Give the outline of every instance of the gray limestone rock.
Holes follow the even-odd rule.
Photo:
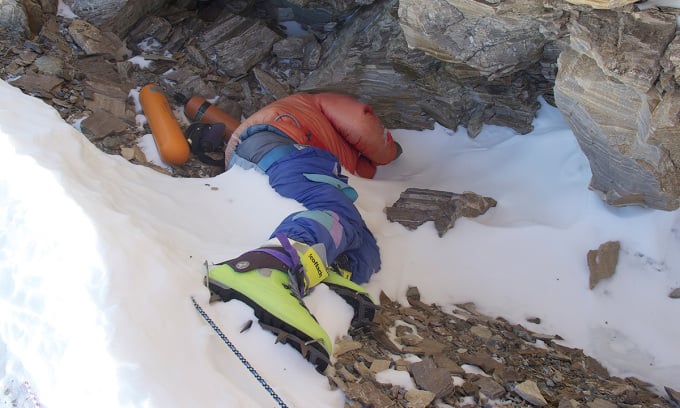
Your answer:
[[[632,0],[431,0],[284,0],[212,2],[214,14],[205,19],[191,0],[63,0],[80,18],[73,20],[55,17],[56,0],[0,0],[0,24],[5,32],[21,36],[39,32],[41,41],[66,54],[75,41],[89,56],[72,63],[91,79],[90,69],[97,57],[109,55],[122,59],[119,37],[138,55],[155,58],[150,68],[138,71],[128,63],[118,62],[112,75],[103,69],[96,75],[137,85],[171,69],[178,93],[200,93],[232,102],[246,116],[278,97],[289,93],[331,91],[352,95],[371,105],[388,128],[426,129],[437,123],[454,130],[463,125],[472,138],[487,124],[508,127],[522,134],[531,131],[541,96],[562,111],[590,163],[593,175],[590,186],[610,205],[639,205],[670,211],[680,206],[680,37],[676,33],[676,14],[662,7],[639,10]],[[310,31],[302,40],[276,26],[276,22],[294,20]],[[150,36],[162,44],[151,52],[145,52],[139,42]],[[31,67],[15,64],[6,71],[19,77]],[[74,99],[55,98],[64,109],[72,109]],[[74,77],[67,63],[61,73],[67,81]],[[58,27],[71,25],[70,35],[64,36]],[[41,77],[43,85],[51,85],[48,77]],[[36,88],[23,80],[23,88]]]
[[[24,35],[28,33],[28,18],[21,0],[0,0],[0,27],[13,31],[17,34]]]
[[[536,7],[538,3],[508,1],[495,4],[466,0],[439,0],[424,2],[416,0],[401,0],[399,4],[399,22],[410,47],[422,50],[440,60],[453,63],[461,63],[478,71],[484,76],[501,77],[513,72],[526,69],[541,59],[543,48],[548,41],[541,20],[537,17],[539,8],[542,14],[544,9]]]
[[[456,220],[461,217],[477,217],[487,212],[490,208],[495,207],[497,203],[494,199],[469,192],[459,194],[450,192],[427,189],[410,188],[401,193],[400,198],[391,206],[384,209],[389,221],[399,223],[410,229],[415,229],[427,221],[433,221],[436,229],[440,237],[453,227]]]
[[[113,32],[119,36],[125,36],[134,25],[144,16],[170,3],[170,0],[63,0],[78,17],[98,26],[104,31],[109,31]]]
[[[662,90],[657,84],[662,71],[662,57],[666,48],[674,37],[676,19],[671,15],[651,10],[631,14],[607,11],[582,14],[574,20],[572,27],[571,48],[561,53],[558,62],[559,70],[555,85],[555,100],[589,160],[592,171],[591,188],[601,194],[604,200],[611,205],[639,205],[666,210],[680,208],[680,146],[678,128],[680,124],[680,87],[673,80]]]

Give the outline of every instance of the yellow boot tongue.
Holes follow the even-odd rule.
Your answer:
[[[317,285],[329,276],[326,268],[327,260],[325,246],[319,243],[311,246],[302,242],[291,240],[282,234],[278,234],[276,238],[285,251],[290,255],[292,261],[291,280],[299,282],[298,296],[305,296],[311,288]]]
[[[306,250],[301,254],[300,259],[305,275],[305,291],[321,283],[328,275],[324,261],[315,250],[313,247],[307,246]]]

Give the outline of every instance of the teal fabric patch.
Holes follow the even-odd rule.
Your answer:
[[[333,186],[342,191],[345,196],[353,202],[357,201],[358,195],[356,190],[347,184],[336,178],[331,176],[320,174],[306,173],[302,173],[309,181],[325,183]]]
[[[340,222],[339,217],[335,212],[327,210],[307,210],[295,214],[292,219],[297,220],[301,218],[305,218],[310,219],[321,225],[323,227],[328,231],[336,248],[338,248],[342,241],[344,229]]]

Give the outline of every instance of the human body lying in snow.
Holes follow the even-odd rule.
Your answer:
[[[354,307],[353,327],[371,323],[375,310],[374,303],[359,284],[364,283],[380,268],[380,255],[376,241],[354,204],[358,193],[347,184],[347,177],[342,174],[342,168],[369,179],[375,175],[377,165],[388,164],[400,155],[401,149],[369,106],[347,96],[329,93],[292,95],[266,106],[243,122],[235,131],[228,144],[226,158],[229,168],[234,165],[258,169],[268,175],[270,184],[282,196],[295,199],[307,208],[285,218],[272,234],[269,241],[261,247],[218,265],[210,270],[208,282],[210,289],[224,300],[239,299],[250,305],[263,326],[277,334],[280,340],[292,345],[320,370],[325,369],[331,355],[332,341],[304,305],[303,298],[313,286],[323,282],[333,289]]]

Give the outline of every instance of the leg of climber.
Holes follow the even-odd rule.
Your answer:
[[[366,291],[356,283],[365,283],[380,266],[379,250],[375,240],[353,203],[357,196],[356,192],[345,183],[345,179],[340,174],[340,168],[336,158],[328,152],[318,149],[309,147],[291,154],[272,164],[267,170],[272,187],[282,196],[296,199],[305,206],[307,210],[290,215],[277,228],[273,235],[282,234],[295,241],[315,246],[328,267],[328,275],[323,282],[340,295],[354,308],[353,327],[359,327],[370,323],[375,315],[375,304]]]
[[[376,241],[354,204],[357,194],[355,190],[345,183],[345,179],[340,174],[341,169],[336,157],[326,151],[311,146],[295,151],[278,160],[268,167],[266,171],[271,186],[282,196],[295,199],[306,207],[306,211],[292,214],[283,220],[271,236],[281,233],[293,240],[310,244],[323,244],[328,264],[332,264],[341,253],[348,257],[348,266],[352,273],[351,280],[359,284],[367,282],[372,274],[380,269],[380,256]]]
[[[255,164],[269,176],[271,185],[283,196],[293,198],[306,206],[308,210],[290,215],[278,227],[267,245],[214,267],[209,271],[207,283],[211,291],[225,300],[240,299],[251,306],[263,326],[277,334],[278,339],[292,345],[321,370],[327,365],[332,345],[328,336],[304,305],[302,298],[309,289],[323,280],[355,307],[354,326],[371,322],[375,311],[374,305],[367,293],[359,286],[328,267],[343,253],[347,258],[347,265],[352,272],[352,279],[360,283],[367,281],[371,274],[379,270],[380,262],[377,244],[353,204],[356,192],[344,183],[337,159],[331,153],[312,147],[295,145],[283,135],[261,132],[252,134],[236,149],[237,157]]]

